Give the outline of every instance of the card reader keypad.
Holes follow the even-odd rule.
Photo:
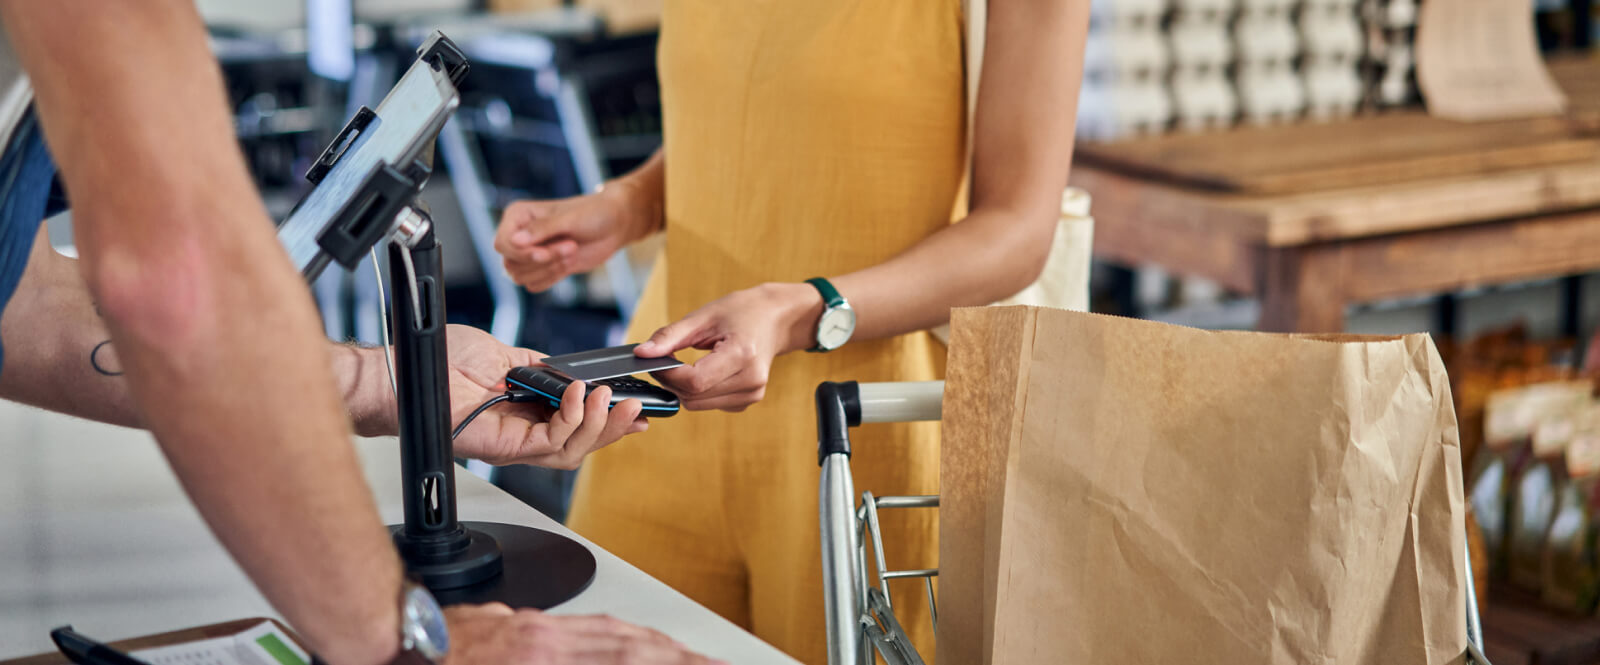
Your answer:
[[[655,388],[657,387],[648,382],[630,377],[618,377],[594,382],[594,384],[604,385],[612,388],[614,393],[623,390],[635,391]],[[588,390],[592,392],[593,388],[593,383]]]

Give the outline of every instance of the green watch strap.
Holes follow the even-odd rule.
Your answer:
[[[826,308],[835,308],[846,304],[846,300],[827,279],[820,277],[816,277],[804,281],[817,289],[823,297]]]

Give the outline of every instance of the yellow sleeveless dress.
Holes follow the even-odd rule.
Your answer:
[[[711,300],[765,282],[840,275],[885,261],[951,222],[965,168],[962,18],[959,0],[666,0],[659,52],[666,162],[666,242],[628,335],[637,341]],[[776,360],[765,400],[742,413],[686,412],[590,456],[578,481],[569,523],[580,533],[806,663],[826,663],[818,517],[818,474],[813,391],[822,380],[910,381],[943,379],[945,348],[928,332],[854,343],[828,354],[794,353]],[[922,494],[938,492],[938,423],[866,426],[857,433],[853,466],[857,488],[881,494]],[[932,510],[887,512],[885,534],[891,568],[931,568],[937,561],[937,517]],[[931,627],[921,584],[903,581],[893,589],[896,612],[931,661]]]

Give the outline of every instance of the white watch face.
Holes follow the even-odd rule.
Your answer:
[[[832,308],[825,311],[819,321],[816,338],[818,347],[825,350],[837,349],[846,343],[853,333],[856,323],[856,313],[847,306],[837,308]]]

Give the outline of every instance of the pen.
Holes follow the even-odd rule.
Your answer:
[[[69,625],[52,630],[50,635],[60,651],[77,665],[148,665],[143,662],[75,631]]]

